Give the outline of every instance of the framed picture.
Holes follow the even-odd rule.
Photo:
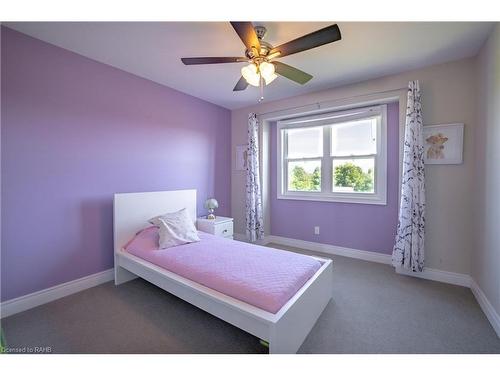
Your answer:
[[[239,171],[245,170],[247,166],[247,145],[237,145],[236,148],[236,152],[235,169]]]
[[[424,157],[425,164],[461,164],[463,160],[463,136],[464,124],[457,123],[455,124],[429,125],[423,127]]]

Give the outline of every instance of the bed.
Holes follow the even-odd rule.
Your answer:
[[[299,256],[287,252],[215,237],[201,232],[201,242],[181,246],[162,253],[142,251],[140,247],[130,247],[130,240],[148,225],[147,220],[154,216],[187,208],[192,218],[196,218],[196,190],[115,194],[114,207],[115,284],[119,285],[135,278],[140,277],[221,319],[269,343],[269,353],[296,353],[328,303],[332,294],[332,260],[312,257],[309,262],[298,262],[297,277],[293,277],[293,266],[289,274],[285,272],[282,279],[270,278],[266,276],[283,270],[283,263],[290,263],[291,267]],[[251,271],[236,268],[232,271],[224,259],[224,253],[230,262],[242,259]],[[202,269],[198,272],[201,276],[211,271],[212,278],[197,278],[195,273],[203,263],[210,269]],[[257,293],[250,282],[253,278],[265,286]],[[240,284],[241,288],[227,287],[227,278]],[[268,265],[256,260],[260,255],[269,258]],[[234,273],[225,278],[228,269]],[[197,259],[189,254],[199,254]]]

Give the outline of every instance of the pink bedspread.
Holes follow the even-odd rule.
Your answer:
[[[179,275],[227,295],[272,313],[276,313],[316,272],[321,266],[320,261],[308,256],[294,253],[245,243],[214,236],[203,232],[199,232],[200,242],[183,245],[161,250],[158,249],[158,237],[157,228],[149,227],[142,231],[126,245],[125,251]]]

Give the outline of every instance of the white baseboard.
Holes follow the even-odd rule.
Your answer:
[[[237,233],[233,233],[233,238],[238,241],[250,243],[247,239],[246,235],[244,234]],[[268,238],[268,236],[267,236],[262,239],[254,243],[260,245],[265,245],[269,243]]]
[[[500,339],[500,315],[495,309],[479,286],[474,279],[471,279],[471,290],[483,311],[491,324],[497,335]]]
[[[396,273],[400,274],[420,278],[430,280],[451,284],[460,286],[469,287],[471,286],[471,278],[469,275],[463,274],[440,270],[425,267],[423,272],[413,272],[400,268],[396,268]]]
[[[9,300],[1,303],[0,308],[0,316],[3,318],[35,307],[58,299],[78,292],[101,284],[110,281],[114,279],[114,269],[110,269],[61,284],[39,291],[26,295]]]
[[[281,245],[289,246],[328,254],[342,256],[390,265],[391,263],[391,255],[343,247],[333,245],[295,239],[271,235],[266,237],[261,244],[275,243]],[[422,273],[416,273],[396,268],[396,272],[400,274],[461,286],[471,287],[471,279],[469,275],[440,270],[430,268],[426,268]],[[246,241],[245,235],[235,234],[235,239]]]
[[[276,243],[276,244],[294,247],[333,255],[337,255],[385,264],[391,264],[391,256],[387,254],[383,254],[374,252],[342,247],[333,245],[301,240],[288,238],[279,236],[270,235],[265,237],[266,243]]]
[[[233,233],[233,238],[236,240],[244,242],[247,242],[246,237],[244,234],[237,233]]]

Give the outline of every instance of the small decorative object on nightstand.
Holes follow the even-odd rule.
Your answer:
[[[197,219],[197,224],[198,230],[226,238],[233,239],[233,218],[220,216],[214,219],[210,219],[203,217]]]
[[[208,212],[207,220],[208,219],[214,220],[216,217],[214,214],[215,209],[218,208],[218,203],[216,199],[214,198],[210,198],[206,200],[205,204],[205,208],[207,208]]]

